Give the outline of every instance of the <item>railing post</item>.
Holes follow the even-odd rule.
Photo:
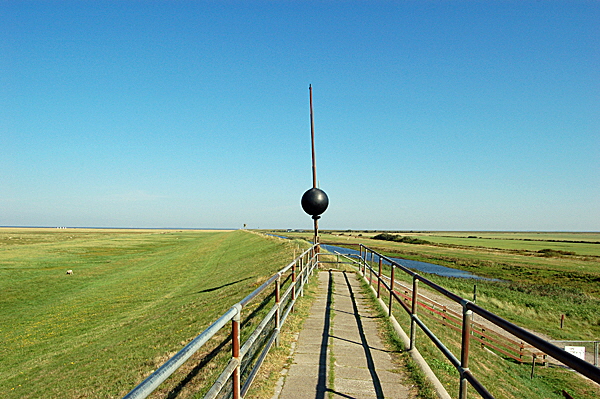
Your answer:
[[[232,357],[239,359],[240,355],[240,331],[241,309],[239,305],[238,310],[232,321]],[[236,367],[234,371],[232,376],[233,392],[233,399],[240,399],[240,368],[241,360]]]
[[[381,277],[382,271],[382,260],[381,256],[379,256],[378,269],[378,274],[377,293],[377,298],[380,298]]]
[[[416,333],[416,324],[415,317],[417,314],[417,309],[418,287],[418,280],[416,275],[414,275],[413,278],[412,296],[411,317],[411,327],[410,342],[410,346],[409,350],[415,349]]]
[[[292,311],[294,310],[294,306],[296,298],[296,288],[297,290],[296,283],[296,262],[294,262],[292,266],[292,284],[293,288],[292,289]]]
[[[303,297],[304,295],[303,285],[304,283],[303,277],[304,267],[304,255],[300,260],[299,279],[300,277],[300,296]]]
[[[275,291],[275,295],[276,309],[275,320],[276,332],[275,330],[276,337],[275,342],[276,346],[279,346],[279,334],[281,329],[280,320],[281,315],[280,302],[280,291],[281,279],[281,275],[279,275],[276,281]]]
[[[467,399],[467,390],[468,382],[465,376],[465,372],[469,370],[469,353],[471,329],[472,317],[472,311],[467,309],[465,301],[463,304],[463,320],[462,333],[461,356],[460,384],[459,389],[459,399]]]
[[[360,258],[359,265],[359,270],[360,272],[363,276],[364,278],[364,266],[363,251],[363,247],[361,243],[359,246],[359,260]]]
[[[363,275],[365,278],[366,280],[367,264],[367,252],[366,248],[363,248],[362,259]]]
[[[373,269],[370,265],[369,267],[369,285],[372,286],[372,281]],[[369,252],[371,253],[371,262],[372,262],[374,257],[373,256],[373,252]]]
[[[390,285],[389,300],[388,313],[388,317],[392,317],[393,294],[394,290],[395,274],[395,267],[393,263],[391,265],[391,280]]]
[[[361,272],[364,278],[366,279],[366,266],[365,268],[366,260],[366,251],[363,252],[363,249],[361,245],[361,249],[360,260],[361,261],[360,268]]]

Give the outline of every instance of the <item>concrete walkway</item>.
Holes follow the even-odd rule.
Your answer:
[[[402,376],[394,367],[390,355],[383,345],[377,333],[377,325],[372,314],[367,308],[360,284],[355,274],[333,271],[321,271],[318,276],[319,282],[317,297],[298,337],[293,356],[293,361],[285,377],[283,386],[275,398],[283,399],[330,398],[354,398],[358,399],[385,398],[409,398],[409,389],[400,383]]]

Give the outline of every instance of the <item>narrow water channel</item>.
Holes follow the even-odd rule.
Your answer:
[[[401,265],[410,269],[425,273],[433,274],[445,277],[462,278],[466,278],[491,281],[501,281],[499,280],[479,276],[470,272],[443,266],[425,262],[409,260],[408,259],[391,257],[386,257]],[[321,247],[329,252],[334,253],[335,252],[346,255],[360,255],[358,250],[324,244],[321,244]],[[268,234],[270,235],[286,239],[290,239],[288,237],[272,234]],[[374,259],[375,263],[379,261],[377,255]]]
[[[386,257],[401,265],[413,270],[421,272],[435,274],[440,276],[458,278],[467,278],[485,280],[493,280],[484,277],[478,276],[470,272],[443,266],[425,262],[411,260],[400,258]],[[337,252],[341,254],[350,254],[359,255],[359,251],[347,248],[321,244],[321,247],[332,253]],[[376,255],[374,261],[378,263],[379,259]]]

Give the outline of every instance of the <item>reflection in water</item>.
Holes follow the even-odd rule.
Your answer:
[[[499,281],[501,280],[487,278],[476,275],[470,272],[438,265],[430,263],[390,257],[386,257],[401,265],[410,269],[419,271],[420,272],[435,274],[441,276],[459,278],[467,278],[492,281]],[[352,249],[323,244],[320,244],[322,248],[332,253],[337,252],[341,254],[349,254],[360,255],[359,251]],[[379,257],[375,255],[374,259],[375,263],[379,261]]]

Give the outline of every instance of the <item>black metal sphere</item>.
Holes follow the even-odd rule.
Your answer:
[[[311,188],[304,193],[301,200],[301,204],[304,211],[308,214],[314,217],[317,217],[323,213],[327,209],[329,201],[328,197],[324,191],[320,189],[316,188]]]

